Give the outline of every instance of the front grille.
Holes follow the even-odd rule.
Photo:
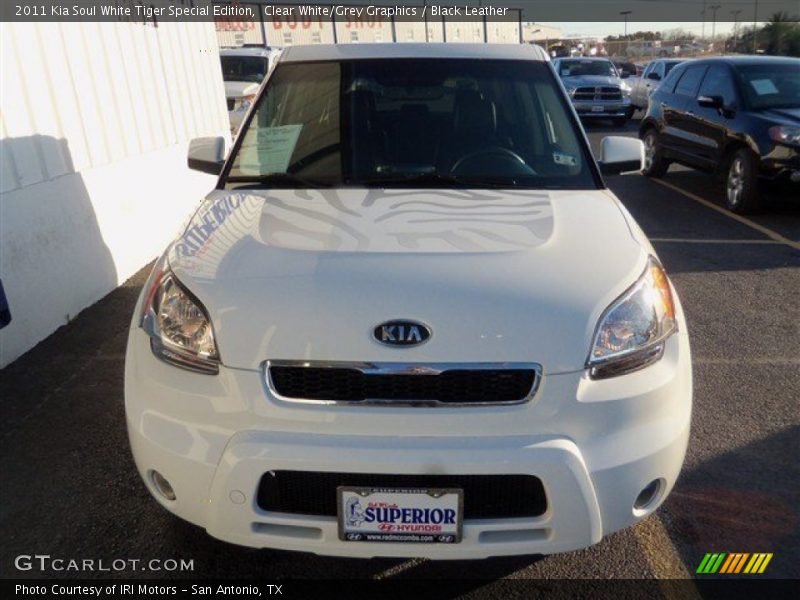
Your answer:
[[[285,399],[348,402],[394,401],[398,402],[454,404],[513,403],[526,401],[535,389],[538,375],[537,370],[532,368],[460,368],[431,370],[424,365],[407,365],[402,372],[384,372],[372,365],[361,368],[344,366],[340,367],[292,366],[274,364],[269,366],[269,382],[275,393]]]
[[[235,105],[235,98],[228,98],[226,99],[227,105],[227,109],[228,111],[232,111],[234,109]]]
[[[262,510],[283,513],[333,517],[337,515],[337,486],[414,489],[459,488],[463,490],[464,519],[492,519],[540,516],[547,510],[547,501],[541,479],[531,475],[420,475],[287,471],[270,471],[262,476],[258,487],[257,504]]]
[[[580,87],[575,90],[573,97],[577,100],[622,100],[622,93],[620,89],[615,87]]]

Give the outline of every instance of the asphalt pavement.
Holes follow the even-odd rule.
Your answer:
[[[774,552],[766,577],[800,577],[800,248],[800,201],[773,197],[766,213],[742,220],[722,210],[722,186],[712,177],[674,166],[661,184],[638,175],[610,177],[607,182],[651,238],[682,299],[687,316],[694,358],[695,396],[692,434],[684,470],[672,494],[656,515],[583,551],[545,557],[529,556],[464,563],[387,559],[361,560],[329,558],[277,551],[244,549],[216,541],[200,529],[172,517],[151,499],[136,471],[128,448],[123,409],[123,367],[127,332],[134,302],[148,272],[146,268],[0,373],[0,454],[4,459],[0,497],[0,577],[262,577],[479,578],[499,581],[480,590],[487,596],[503,594],[503,578],[678,578],[692,575],[706,552]],[[35,554],[71,559],[193,559],[194,570],[190,573],[134,571],[100,572],[19,571],[14,557]],[[620,129],[605,123],[586,127],[595,150],[604,135],[636,135],[637,122]]]

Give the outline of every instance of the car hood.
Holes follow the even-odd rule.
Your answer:
[[[609,76],[589,75],[580,76],[564,77],[563,82],[566,87],[595,86],[619,86],[621,80],[618,78]]]
[[[800,121],[800,107],[796,108],[777,108],[764,111],[763,115],[769,119],[790,124],[797,125]]]
[[[169,252],[169,264],[176,276],[203,302],[213,322],[223,364],[253,370],[268,359],[443,362],[534,361],[551,373],[583,369],[596,319],[605,307],[643,272],[647,253],[634,237],[615,198],[607,191],[554,192],[518,191],[337,189],[327,190],[216,191],[207,198]],[[427,344],[414,348],[383,347],[370,338],[375,325],[391,319],[412,319],[426,323],[434,332]]]
[[[259,83],[239,81],[225,81],[224,84],[226,98],[237,98],[256,94],[260,86]]]

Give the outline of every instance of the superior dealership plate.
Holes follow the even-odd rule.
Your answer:
[[[431,543],[457,543],[461,541],[463,514],[463,491],[459,489],[418,489],[372,488],[341,486],[337,488],[339,536],[342,541],[368,541]]]

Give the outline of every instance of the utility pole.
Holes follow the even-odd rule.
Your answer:
[[[706,6],[706,0],[703,0],[701,15],[702,15],[702,22],[701,39],[705,40],[705,28]]]
[[[488,43],[488,41],[487,20],[485,16],[482,17],[483,31],[483,41],[484,43]],[[481,0],[478,0],[478,7],[481,7],[482,3]]]
[[[753,23],[753,54],[757,54],[757,22],[758,4],[758,0],[755,0],[754,12]]]
[[[712,11],[712,46],[715,42],[715,32],[716,16],[716,12],[722,5],[717,4],[709,7]]]
[[[427,44],[430,41],[429,38],[428,22],[427,15],[427,0],[423,0],[424,13],[425,40]]]
[[[624,26],[624,37],[627,42],[627,34],[628,16],[632,13],[631,9],[626,11],[621,11],[619,14],[623,16],[625,25]]]
[[[738,47],[738,19],[739,15],[742,11],[741,9],[737,9],[737,10],[730,11],[734,18],[734,27],[733,32],[734,36],[733,51],[736,52]]]

